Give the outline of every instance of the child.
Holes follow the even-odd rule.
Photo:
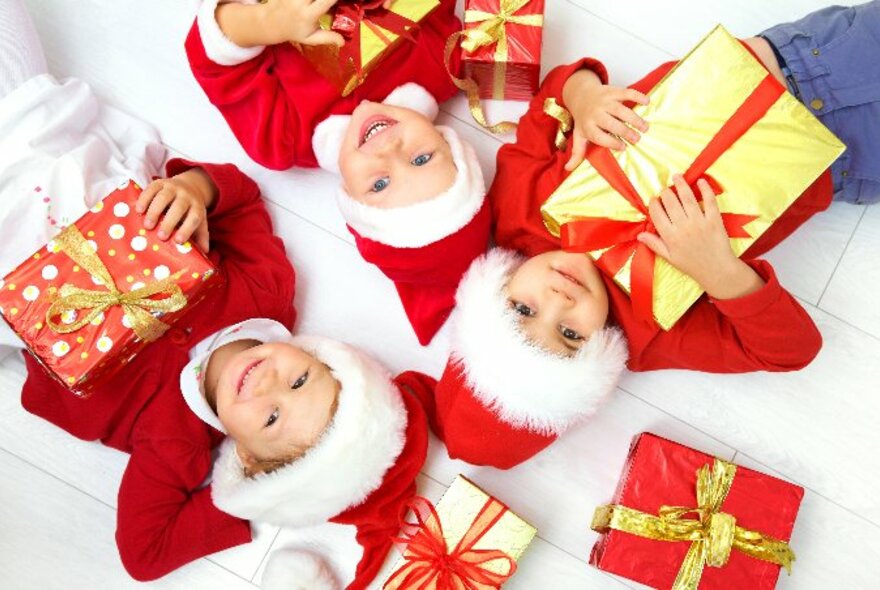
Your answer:
[[[311,147],[312,133],[321,121],[334,114],[349,114],[364,100],[382,100],[401,84],[412,82],[424,86],[439,102],[451,98],[456,92],[443,63],[444,46],[448,37],[462,27],[454,13],[455,1],[446,0],[419,24],[412,41],[403,40],[353,92],[345,97],[311,65],[293,45],[343,44],[340,33],[319,30],[317,19],[336,4],[336,0],[274,0],[260,5],[257,1],[203,0],[195,22],[186,41],[186,50],[193,73],[212,103],[220,110],[239,142],[253,159],[268,168],[284,170],[294,166],[315,167],[317,162]]]
[[[569,427],[594,413],[599,402],[612,391],[625,366],[634,371],[675,368],[724,373],[797,370],[807,365],[819,351],[822,339],[810,316],[779,283],[770,264],[756,258],[782,240],[815,213],[828,207],[835,186],[841,199],[866,201],[877,198],[876,187],[864,179],[878,172],[876,134],[860,134],[879,125],[876,102],[853,108],[842,108],[860,92],[852,86],[864,83],[863,91],[880,80],[880,65],[868,55],[880,52],[880,2],[857,7],[828,9],[795,24],[770,29],[768,39],[778,42],[800,96],[814,110],[827,110],[823,121],[849,145],[847,163],[825,172],[739,260],[731,253],[711,187],[704,181],[696,183],[705,205],[700,206],[679,175],[672,180],[677,192],[666,190],[648,207],[658,235],[641,234],[640,241],[699,282],[707,293],[667,332],[636,319],[629,297],[595,266],[589,257],[560,251],[558,242],[544,228],[538,208],[584,156],[587,140],[616,150],[636,141],[649,128],[625,103],[646,103],[647,93],[675,64],[665,64],[628,89],[610,87],[602,64],[588,59],[551,71],[518,128],[517,142],[499,150],[497,176],[490,191],[497,244],[512,251],[495,251],[474,264],[459,286],[452,355],[436,391],[436,414],[431,422],[454,458],[509,469],[542,450]],[[545,99],[552,98],[572,112],[576,127],[566,152],[555,150],[557,121],[542,112]],[[783,69],[765,40],[755,37],[744,42],[781,81]],[[822,109],[812,100],[825,88],[829,93]],[[822,64],[819,58],[830,53],[835,59]]]
[[[448,99],[454,92],[441,60],[445,38],[460,25],[452,12],[454,3],[445,2],[422,23],[415,45],[393,53],[353,94],[343,99],[289,43],[264,47],[265,43],[276,42],[271,25],[253,27],[252,34],[268,36],[259,47],[250,47],[250,19],[268,10],[269,5],[221,4],[206,0],[186,43],[192,69],[212,101],[219,107],[247,151],[260,163],[275,168],[318,165],[341,176],[343,182],[336,199],[363,259],[375,265],[393,281],[408,318],[421,345],[428,344],[445,321],[453,306],[455,289],[467,265],[486,249],[489,231],[489,213],[481,169],[473,149],[450,128],[432,125],[439,111],[435,98]],[[298,18],[314,21],[328,3],[314,3]],[[294,21],[295,0],[270,3]],[[424,85],[410,84],[396,85],[410,79]],[[314,32],[318,39],[328,38],[320,32]]]

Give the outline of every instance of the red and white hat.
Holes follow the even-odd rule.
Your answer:
[[[338,206],[363,258],[376,266],[393,281],[408,318],[421,344],[428,344],[445,322],[454,305],[456,287],[462,275],[474,259],[486,250],[491,222],[482,170],[473,148],[450,127],[436,126],[449,145],[457,172],[454,182],[447,190],[431,199],[407,206],[387,209],[370,206],[355,200],[341,186],[337,194]],[[322,168],[339,173],[338,159],[342,140],[351,116],[334,115],[319,124],[313,136],[313,149]],[[439,112],[438,105],[428,91],[410,82],[398,88],[386,98],[385,103],[418,111],[433,121]]]
[[[574,357],[558,356],[531,342],[519,328],[517,317],[509,304],[504,291],[509,277],[525,259],[516,253],[496,248],[473,263],[461,281],[456,297],[457,306],[453,315],[452,348],[448,363],[436,389],[436,415],[432,416],[432,425],[446,445],[450,456],[478,465],[488,465],[504,469],[515,466],[538,453],[569,428],[594,414],[601,403],[613,390],[625,366],[628,350],[620,329],[607,327],[593,334]]]
[[[335,417],[317,443],[302,457],[275,471],[247,477],[233,441],[228,438],[222,445],[213,469],[212,500],[218,508],[237,517],[284,526],[301,527],[327,522],[348,525],[363,550],[348,588],[366,588],[380,569],[398,531],[400,508],[415,495],[415,480],[426,458],[428,440],[426,415],[416,396],[401,392],[402,385],[420,397],[430,393],[431,380],[416,373],[405,373],[393,380],[387,370],[374,360],[345,344],[325,338],[309,336],[291,336],[289,342],[318,358],[329,367],[341,385]],[[331,571],[323,556],[289,547],[273,556],[263,578],[263,587],[326,589],[337,588],[337,575]]]

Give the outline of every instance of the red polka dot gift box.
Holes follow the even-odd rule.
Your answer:
[[[142,190],[134,181],[122,185],[73,224],[65,227],[47,244],[0,281],[0,314],[25,343],[31,353],[49,373],[77,395],[86,396],[99,384],[122,369],[143,347],[159,338],[212,288],[221,282],[217,269],[193,244],[159,240],[155,230],[145,230],[142,215],[135,213],[135,203]]]

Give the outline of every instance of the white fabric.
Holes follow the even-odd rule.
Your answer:
[[[259,55],[265,49],[265,45],[246,48],[236,44],[225,35],[217,22],[215,14],[218,5],[228,3],[257,4],[258,0],[204,0],[200,6],[197,16],[197,22],[201,39],[208,58],[219,65],[232,66],[248,61]]]
[[[21,0],[1,0],[0,5],[0,99],[31,78],[47,72],[46,60],[38,37],[26,8]]]
[[[145,186],[160,169],[166,153],[153,127],[119,111],[99,104],[91,89],[84,82],[73,79],[58,83],[51,75],[44,74],[30,79],[0,101],[0,234],[3,246],[0,250],[0,277],[4,276],[58,233],[60,227],[76,220],[117,186],[130,178]],[[4,323],[0,321],[0,351],[6,346],[23,347],[22,343]]]
[[[504,292],[509,276],[525,259],[513,252],[497,248],[475,261],[462,279],[456,295],[456,308],[453,313],[452,358],[462,370],[469,388],[480,403],[495,412],[499,420],[515,427],[543,434],[559,435],[573,425],[594,414],[601,403],[614,389],[625,367],[627,348],[622,332],[616,328],[605,328],[593,333],[574,357],[563,357],[547,351],[529,340],[522,331]]]
[[[269,319],[260,318],[247,320],[220,330],[196,344],[189,352],[190,361],[180,373],[180,388],[185,401],[196,416],[215,429],[226,434],[226,430],[206,400],[204,388],[204,379],[211,356],[217,349],[229,343],[241,340],[254,340],[265,343],[290,340],[291,335],[288,329],[278,322]]]
[[[261,583],[262,590],[338,590],[340,586],[328,563],[320,556],[312,552],[293,548],[285,548],[274,551],[270,556],[262,576]]]

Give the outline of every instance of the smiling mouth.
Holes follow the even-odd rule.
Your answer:
[[[240,394],[245,384],[258,365],[263,361],[254,361],[245,368],[239,379],[237,388],[236,393]]]
[[[397,121],[383,116],[376,116],[368,119],[362,126],[359,144],[359,147],[363,145],[376,136],[397,124]]]
[[[568,281],[579,287],[589,291],[586,286],[571,275],[561,270],[557,269],[553,269],[555,272]]]

